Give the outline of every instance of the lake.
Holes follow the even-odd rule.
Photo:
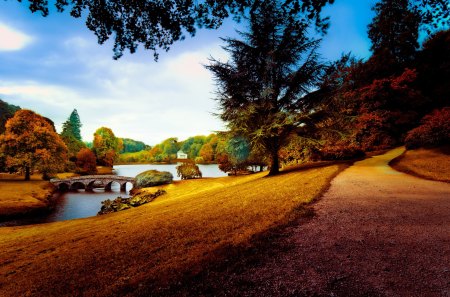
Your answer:
[[[102,189],[96,189],[92,192],[81,190],[73,191],[62,193],[55,193],[57,201],[55,208],[51,213],[30,218],[0,222],[0,226],[13,226],[44,223],[68,220],[72,219],[96,216],[101,207],[101,202],[107,199],[113,200],[119,196],[124,197],[129,197],[129,191],[132,185],[127,185],[127,192],[121,192],[118,183],[112,183],[111,192],[106,192]],[[160,171],[168,171],[174,176],[174,180],[180,180],[176,172],[176,164],[142,164],[138,165],[118,165],[114,166],[114,171],[115,175],[133,177],[142,172],[153,169]],[[219,170],[217,164],[209,164],[207,165],[198,165],[202,173],[203,177],[220,177],[228,175]]]

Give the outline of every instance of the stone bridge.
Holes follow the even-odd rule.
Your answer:
[[[91,191],[95,188],[103,188],[107,191],[111,191],[111,187],[112,183],[117,182],[120,186],[120,190],[125,192],[127,183],[131,183],[134,188],[135,184],[135,179],[131,177],[120,176],[112,175],[89,175],[87,176],[82,176],[74,177],[63,179],[52,179],[49,181],[59,189],[57,190],[63,191],[80,189],[84,189],[87,191]]]

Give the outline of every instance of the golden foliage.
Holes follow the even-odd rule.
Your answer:
[[[37,169],[44,173],[53,173],[63,169],[64,165],[67,160],[67,148],[63,141],[46,119],[30,110],[18,110],[15,114],[6,124],[6,129],[5,134],[0,136],[0,152],[6,156],[7,166],[20,168],[28,172]]]

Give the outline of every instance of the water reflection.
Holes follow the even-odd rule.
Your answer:
[[[174,180],[180,180],[180,177],[177,177],[176,164],[140,164],[138,165],[115,165],[114,168],[115,173],[120,176],[134,177],[140,173],[149,170],[167,171],[173,174]],[[220,171],[217,164],[211,164],[203,165],[198,165],[203,177],[221,177],[226,176],[226,173]]]
[[[107,199],[113,200],[119,196],[126,198],[129,197],[129,192],[132,187],[128,182],[126,186],[126,192],[121,192],[119,183],[113,182],[111,186],[111,191],[106,191],[102,188],[98,188],[93,191],[86,191],[82,189],[74,191],[59,193],[57,199],[56,207],[51,213],[23,219],[4,222],[0,222],[0,226],[12,226],[44,223],[96,216],[101,207],[101,202]],[[141,172],[153,169],[160,171],[166,171],[171,172],[175,180],[180,180],[177,176],[176,169],[177,165],[173,164],[151,165],[122,165],[114,166],[115,175],[134,177]],[[217,164],[199,165],[203,177],[217,177],[226,176],[226,174],[220,171]]]
[[[133,187],[129,184],[127,184],[127,192],[120,192],[120,185],[114,182],[111,187],[111,191],[106,191],[103,189],[99,188],[92,191],[86,191],[82,189],[68,192],[58,193],[56,198],[57,202],[55,208],[51,213],[34,216],[35,217],[4,222],[0,222],[0,226],[15,226],[22,225],[46,223],[58,221],[63,221],[72,219],[96,216],[101,207],[101,202],[107,199],[114,199],[119,196],[126,198],[129,197],[129,190]]]

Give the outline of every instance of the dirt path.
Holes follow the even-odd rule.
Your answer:
[[[419,179],[393,170],[387,165],[389,161],[402,153],[403,149],[395,149],[383,155],[357,162],[334,179],[328,192],[314,205],[315,217],[306,222],[289,227],[283,231],[284,235],[275,239],[270,248],[220,271],[211,271],[208,276],[201,279],[186,295],[194,294],[232,296],[450,296],[450,184]]]

